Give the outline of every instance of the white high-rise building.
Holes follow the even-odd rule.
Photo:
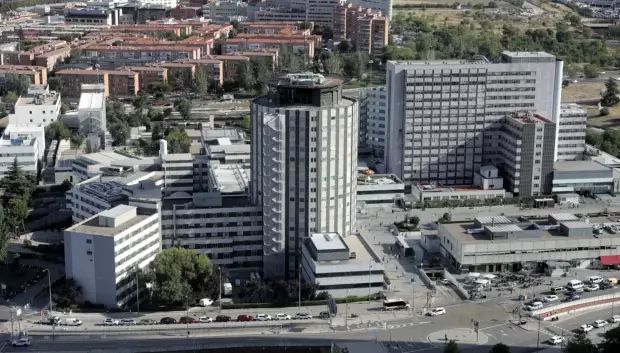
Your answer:
[[[585,140],[587,125],[587,110],[575,103],[566,103],[561,105],[560,117],[559,124],[557,150],[557,161],[582,160],[585,149]]]
[[[295,275],[300,264],[301,239],[317,232],[335,232],[345,237],[350,234],[355,223],[358,135],[358,100],[342,97],[341,80],[316,74],[290,74],[269,83],[269,93],[254,100],[251,106],[252,151],[251,191],[253,203],[262,206],[264,219],[264,276],[269,277],[289,277]]]
[[[368,89],[364,91],[360,91],[360,137],[364,141],[360,141],[360,145],[370,150],[373,155],[383,159],[386,144],[387,112],[387,91],[385,86]]]
[[[369,8],[381,11],[383,15],[389,19],[392,17],[392,12],[393,0],[348,0],[348,2],[353,4],[360,5],[365,8]]]
[[[93,303],[102,304],[109,308],[128,306],[134,304],[137,298],[136,274],[151,263],[161,248],[160,214],[155,210],[147,210],[127,205],[119,205],[89,218],[65,230],[64,236],[66,276],[73,278],[82,289],[83,298]],[[140,298],[148,298],[145,293]]]
[[[387,62],[388,125],[386,133],[391,141],[386,147],[384,160],[388,172],[395,174],[407,184],[429,183],[438,182],[444,185],[468,185],[473,183],[474,174],[481,166],[502,163],[498,151],[499,135],[496,127],[500,119],[512,112],[519,111],[530,111],[554,122],[559,121],[563,62],[550,54],[539,52],[503,52],[500,60],[491,62],[482,57],[472,61],[466,60]]]
[[[15,104],[14,109],[15,114],[9,114],[9,125],[17,127],[30,126],[40,126],[45,127],[59,119],[61,108],[61,97],[60,93],[54,91],[50,91],[47,84],[30,85],[26,93],[21,95]]]

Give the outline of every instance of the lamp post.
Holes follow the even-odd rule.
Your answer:
[[[374,62],[373,60],[369,60],[370,68],[369,85],[370,86],[372,86],[372,71],[373,67],[372,67]]]
[[[299,267],[298,278],[298,306],[300,313],[301,311],[301,272],[302,266],[300,263]]]
[[[348,298],[350,290],[351,289],[347,289],[347,294],[345,298],[345,304],[346,302],[345,311],[345,327],[347,331],[348,329]]]
[[[136,266],[136,297],[137,313],[139,313],[139,309],[140,309],[139,305],[140,301],[139,294],[139,267]]]
[[[372,260],[370,260],[369,265],[369,269],[368,286],[368,301],[370,305],[371,299],[371,282],[372,264]]]
[[[53,317],[52,308],[52,298],[51,279],[51,271],[47,268],[43,270],[48,272],[48,279],[49,299],[49,316],[52,317]],[[55,321],[54,324],[52,325],[53,341],[55,338],[55,326],[56,328]]]
[[[221,272],[221,268],[222,267],[218,266],[219,276],[219,297],[218,304],[220,314],[221,312],[221,308],[222,290],[222,285]]]
[[[538,322],[537,339],[537,352],[539,351],[540,347],[540,333],[541,317],[539,312],[538,317]]]
[[[187,337],[189,338],[190,333],[189,328],[189,320],[190,322],[189,313],[189,303],[190,303],[189,299],[189,295],[186,295],[186,323]]]

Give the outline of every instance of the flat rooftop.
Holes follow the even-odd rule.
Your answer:
[[[238,130],[230,128],[214,129],[206,128],[202,130],[203,139],[208,140],[216,140],[222,138],[227,138],[230,140],[237,140],[241,139],[241,137]]]
[[[220,191],[222,194],[231,193],[241,193],[246,192],[249,185],[249,176],[251,171],[249,165],[229,164],[221,164],[217,165],[215,163],[212,167],[213,174],[217,181],[220,187]]]
[[[140,159],[138,158],[130,157],[130,156],[113,151],[103,151],[89,154],[81,155],[78,158],[89,162],[94,165],[95,164],[111,165],[112,163],[129,159]]]
[[[79,103],[78,110],[86,109],[103,109],[105,102],[105,97],[104,93],[81,93]]]
[[[367,175],[359,172],[358,177],[358,185],[381,185],[400,184],[404,184],[396,175],[392,174],[379,174]]]
[[[126,230],[152,216],[153,215],[146,215],[140,214],[123,223],[116,227],[103,227],[99,225],[99,214],[98,214],[75,225],[65,230],[67,231],[91,234],[99,235],[104,236],[114,236]],[[112,210],[108,210],[101,213],[102,214]]]
[[[308,237],[318,251],[341,250],[346,250],[347,248],[345,244],[338,234],[339,233],[316,233]]]
[[[554,171],[606,171],[611,170],[611,168],[595,161],[565,161],[561,162],[555,162],[553,167]]]
[[[16,105],[22,106],[27,105],[56,105],[60,97],[60,95],[56,92],[51,92],[47,94],[25,94],[19,97],[18,102],[17,100]]]

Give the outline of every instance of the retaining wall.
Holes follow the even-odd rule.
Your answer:
[[[620,303],[620,295],[615,293],[613,294],[605,295],[556,305],[531,312],[531,316],[538,319],[547,320],[551,320],[552,317],[559,316],[570,315],[587,310],[600,309],[617,305],[616,303]]]

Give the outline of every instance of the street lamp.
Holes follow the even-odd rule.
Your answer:
[[[222,267],[218,266],[219,276],[219,298],[218,303],[219,311],[221,314],[221,309],[222,291],[222,285],[221,272],[221,268]]]
[[[47,268],[43,270],[48,272],[48,278],[49,298],[49,316],[53,318],[52,307],[52,297],[51,278],[51,271]],[[53,336],[53,341],[55,338],[55,321],[52,326]]]
[[[299,267],[298,278],[298,302],[299,310],[301,313],[301,274],[302,266],[300,263]]]
[[[348,298],[350,291],[350,289],[347,289],[346,294],[347,292],[345,299],[346,306],[345,307],[345,327],[348,331]]]
[[[368,301],[370,305],[371,299],[371,282],[372,264],[372,260],[370,260],[369,265],[369,269],[368,286]]]

